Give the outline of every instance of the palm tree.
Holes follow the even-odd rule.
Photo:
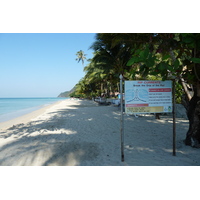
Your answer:
[[[87,58],[85,56],[87,55],[83,53],[85,52],[81,50],[76,53],[77,58],[76,59],[78,62],[78,64],[81,60],[82,62],[83,67],[84,65],[84,60]]]
[[[112,43],[113,41],[113,34],[105,34],[101,33],[103,34],[97,34],[96,36],[96,40],[90,48],[94,50],[95,52],[94,56],[92,59],[93,64],[94,63],[95,67],[100,69],[104,71],[104,72],[107,76],[104,78],[105,88],[109,96],[110,92],[114,94],[118,89],[119,76],[121,73],[125,77],[126,70],[127,71],[129,71],[130,67],[126,65],[128,61],[131,57],[131,49],[120,43]]]

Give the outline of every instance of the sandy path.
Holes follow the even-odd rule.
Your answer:
[[[188,121],[183,119],[177,119],[177,156],[172,156],[172,117],[162,116],[162,120],[155,120],[154,116],[150,115],[142,116],[138,118],[131,116],[125,116],[125,135],[124,142],[125,162],[121,162],[120,135],[120,112],[117,107],[109,106],[98,106],[95,102],[83,100],[82,101],[72,100],[66,100],[51,106],[44,112],[27,123],[15,126],[8,129],[4,129],[0,130],[0,165],[9,165],[13,166],[22,165],[39,165],[52,166],[50,165],[63,166],[68,165],[72,166],[76,165],[83,166],[147,166],[165,166],[169,165],[182,166],[200,165],[200,149],[195,149],[184,145],[183,140],[188,128]]]

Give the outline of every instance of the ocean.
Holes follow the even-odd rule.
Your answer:
[[[0,98],[0,122],[4,122],[26,114],[41,108],[48,105],[52,104],[55,102],[63,100],[68,98]]]

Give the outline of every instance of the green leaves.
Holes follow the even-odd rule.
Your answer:
[[[140,63],[141,62],[145,64],[146,66],[151,67],[155,64],[156,57],[154,56],[153,55],[150,51],[149,49],[149,45],[147,45],[145,49],[142,50],[138,49],[137,49],[133,55],[133,57],[127,62],[127,66],[130,66],[136,63]]]
[[[150,54],[148,59],[146,61],[146,65],[151,68],[155,65],[156,57],[154,56],[151,55],[153,54]]]
[[[130,66],[134,64],[134,63],[138,63],[142,61],[142,59],[136,56],[133,57],[128,61],[127,66]]]
[[[190,60],[195,63],[200,63],[200,58],[191,58]]]
[[[142,60],[144,60],[148,58],[149,54],[149,47],[148,46],[142,51],[140,51],[139,55]]]
[[[127,62],[127,66],[130,66],[136,63],[143,62],[146,58],[148,55],[148,50],[144,49],[146,50],[139,50],[139,49],[134,52],[136,53],[134,53],[132,58]]]
[[[176,59],[174,63],[174,65],[175,69],[179,68],[179,66],[180,64],[178,59]]]
[[[169,65],[165,62],[160,62],[157,66],[160,71],[165,71],[166,72],[169,67]]]
[[[189,33],[183,33],[181,34],[180,34],[182,38],[182,43],[186,45],[190,48],[195,48],[197,44],[198,39],[198,35]]]
[[[169,54],[165,55],[164,55],[162,59],[163,60],[167,60],[171,57],[170,56]]]
[[[186,35],[186,37],[183,37],[183,42],[189,44],[189,43],[193,43],[194,42],[194,38],[189,35]]]

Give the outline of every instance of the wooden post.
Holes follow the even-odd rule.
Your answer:
[[[121,121],[120,125],[121,124],[120,130],[121,140],[121,161],[124,162],[124,125],[123,110],[123,94],[122,85],[122,81],[123,77],[121,73],[119,79],[120,77],[120,98],[121,114],[121,118],[120,123]]]
[[[173,81],[173,156],[176,156],[176,116],[174,115],[176,115],[175,100],[175,79],[171,80]]]

